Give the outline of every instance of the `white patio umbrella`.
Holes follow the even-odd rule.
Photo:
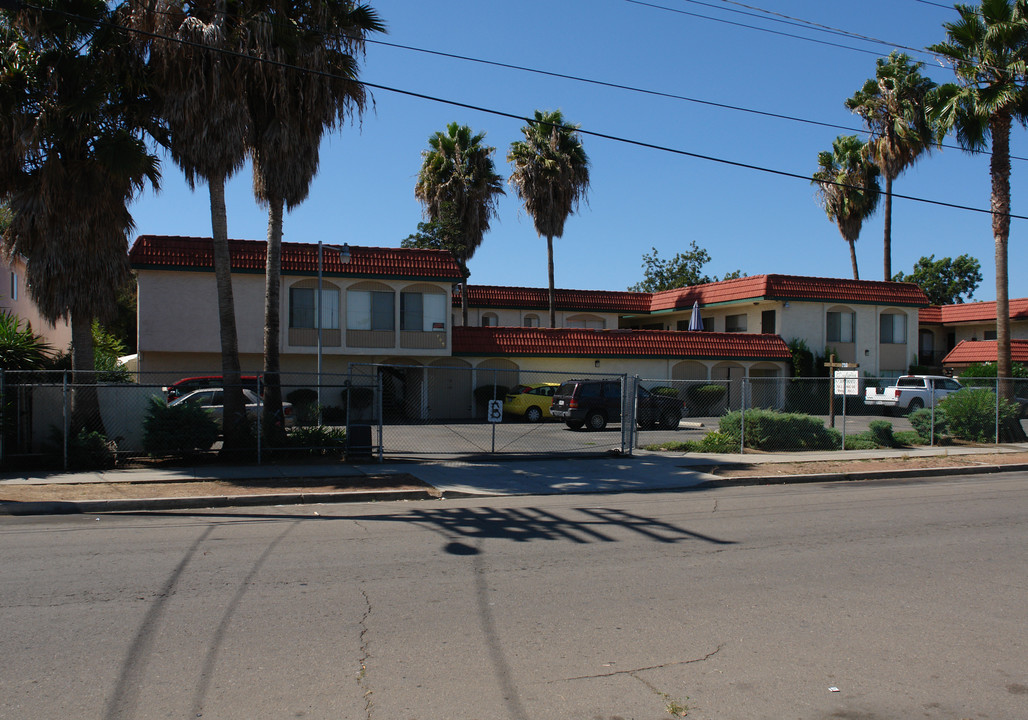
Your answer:
[[[698,300],[693,303],[691,316],[688,329],[691,331],[702,331],[703,329]]]

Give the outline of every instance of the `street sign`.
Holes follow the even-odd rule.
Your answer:
[[[852,370],[836,369],[834,375],[834,394],[839,395],[848,395],[855,396],[859,394],[859,370]]]
[[[488,422],[493,423],[498,423],[502,421],[503,408],[502,408],[503,404],[501,400],[490,400],[488,403]]]

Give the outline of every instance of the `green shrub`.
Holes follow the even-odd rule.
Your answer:
[[[143,426],[143,447],[145,452],[152,457],[189,454],[199,450],[208,450],[220,436],[220,428],[212,415],[196,404],[186,403],[170,406],[161,398],[151,398]]]
[[[975,442],[995,442],[996,436],[997,395],[992,390],[985,388],[966,388],[947,396],[939,404],[937,410],[942,410],[946,417],[949,431],[954,437]],[[1001,428],[1017,419],[1019,414],[1019,408],[1016,404],[1002,400],[999,404],[999,420]]]
[[[313,426],[305,427],[301,426],[290,430],[287,437],[287,447],[298,450],[311,455],[324,455],[334,451],[342,451],[346,444],[346,429],[321,426]]]
[[[295,414],[297,424],[303,426],[316,424],[318,416],[318,407],[317,402],[318,394],[315,390],[308,388],[300,388],[292,390],[286,397],[286,400],[292,404]]]
[[[745,446],[749,448],[772,451],[805,449],[812,450],[840,449],[841,445],[841,433],[831,428],[826,428],[820,419],[808,415],[796,413],[784,413],[772,410],[752,409],[745,412]],[[739,442],[740,424],[740,411],[733,411],[720,418],[720,431],[733,438],[737,446]]]
[[[715,409],[719,412],[727,393],[727,387],[722,384],[697,384],[689,385],[685,390],[687,408],[692,416],[703,416],[711,414]]]
[[[687,440],[685,441],[676,441],[646,445],[641,449],[652,451],[668,451],[691,452],[695,452],[699,451],[699,442],[695,441]]]
[[[868,434],[861,433],[853,436],[847,435],[845,445],[847,450],[859,450],[876,449],[883,446],[878,445]]]
[[[740,451],[738,432],[734,437],[728,434],[721,432],[715,431],[707,434],[700,440],[696,449],[698,452],[719,453],[731,453]]]
[[[889,448],[897,446],[897,442],[894,436],[892,424],[884,420],[874,420],[869,423],[869,440],[874,443],[876,447]]]
[[[70,469],[81,470],[98,470],[115,468],[116,462],[116,443],[107,439],[104,435],[98,432],[89,432],[82,430],[71,438],[68,447],[68,459]]]
[[[650,389],[649,392],[655,395],[667,396],[674,397],[678,397],[678,392],[675,388],[667,386],[659,386]]]
[[[947,418],[940,404],[935,408],[934,421],[934,434],[932,427],[932,410],[923,408],[912,412],[908,415],[908,420],[922,442],[926,444],[930,442],[933,435],[936,443],[942,442],[947,434]]]
[[[924,444],[924,442],[920,436],[916,431],[910,430],[908,431],[900,431],[894,432],[893,436],[897,447],[908,446],[912,446]]]

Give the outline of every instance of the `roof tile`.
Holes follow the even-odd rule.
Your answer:
[[[919,315],[919,322],[929,324],[949,324],[983,322],[994,322],[996,318],[996,301],[980,302],[927,307],[920,310]],[[1011,320],[1028,320],[1028,297],[1009,300],[1009,312]]]
[[[942,365],[959,365],[976,363],[997,362],[997,342],[993,340],[970,341],[962,340],[943,358]],[[1011,357],[1014,362],[1028,363],[1028,340],[1021,340],[1011,339]]]
[[[438,279],[459,281],[462,277],[459,268],[448,252],[436,250],[350,246],[351,260],[345,265],[341,262],[335,246],[324,246],[323,251],[323,272],[337,276],[344,275],[363,277]],[[209,238],[177,237],[142,235],[137,238],[128,255],[133,267],[180,269],[213,269],[213,241]],[[317,272],[317,257],[318,245],[314,243],[283,243],[281,268],[283,273],[313,274]],[[258,241],[229,240],[233,271],[265,271],[266,243]]]
[[[788,346],[778,335],[762,334],[664,331],[656,330],[607,330],[500,327],[459,327],[453,327],[453,354],[458,355],[574,356],[603,357],[662,357],[788,360],[791,356]]]

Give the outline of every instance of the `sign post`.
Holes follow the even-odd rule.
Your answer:
[[[836,362],[836,357],[833,353],[830,357],[829,362],[824,363],[824,367],[830,368],[833,384],[835,384],[836,371],[842,369],[854,369],[859,368],[859,363]],[[835,424],[834,399],[834,395],[838,392],[838,394],[843,394],[837,391],[833,388],[829,398],[829,407],[830,427],[834,428]],[[854,389],[853,395],[858,394],[858,390]]]
[[[503,404],[502,400],[494,399],[488,401],[487,420],[491,424],[492,444],[492,452],[495,452],[495,432],[496,424],[502,422],[503,410]]]
[[[833,388],[833,396],[837,394],[843,396],[842,450],[845,450],[846,426],[846,396],[854,396],[859,395],[859,370],[839,369],[834,371]]]

